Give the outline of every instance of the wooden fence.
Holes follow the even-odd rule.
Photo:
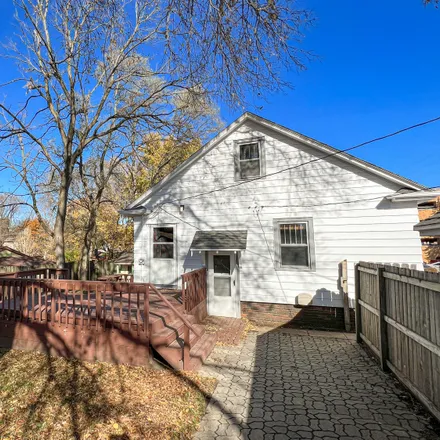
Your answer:
[[[69,279],[69,270],[67,269],[41,268],[42,269],[37,269],[22,271],[1,273],[0,278],[8,278],[31,279]]]
[[[200,269],[185,273],[182,276],[182,300],[186,313],[190,313],[196,315],[199,320],[203,320],[207,315],[207,271],[205,267]]]
[[[356,334],[358,342],[364,342],[378,358],[383,370],[389,369],[429,410],[440,421],[440,274],[424,272],[393,266],[362,262],[355,266],[356,304]]]

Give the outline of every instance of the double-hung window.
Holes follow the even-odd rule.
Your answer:
[[[153,258],[170,259],[174,259],[174,247],[175,243],[174,238],[174,227],[153,227]]]
[[[263,174],[263,143],[261,139],[252,139],[250,140],[245,140],[236,142],[236,180],[244,180],[259,177]]]
[[[292,219],[290,220],[275,220],[276,265],[278,269],[306,270],[315,270],[315,258],[313,232],[313,224],[312,219]]]

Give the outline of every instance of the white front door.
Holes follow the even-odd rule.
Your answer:
[[[239,290],[238,288],[239,278],[239,269],[237,255],[233,252],[208,252],[208,315],[240,318],[240,313]]]
[[[152,245],[150,263],[150,282],[156,285],[174,287],[177,285],[177,251],[176,246],[177,242],[176,237],[176,225],[153,225],[151,231],[152,241]]]

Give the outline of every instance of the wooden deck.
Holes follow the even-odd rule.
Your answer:
[[[198,317],[188,312],[188,306],[177,299],[176,291],[162,292],[150,284],[117,282],[91,282],[86,281],[7,278],[0,275],[0,346],[29,349],[35,349],[57,355],[77,357],[81,359],[145,365],[150,363],[152,353],[157,353],[175,369],[196,369],[209,353],[215,342],[215,337],[204,333],[204,327],[199,324]],[[191,297],[191,304],[196,306],[198,315],[206,305],[206,292],[198,292],[196,298]],[[201,276],[198,272],[197,279]]]

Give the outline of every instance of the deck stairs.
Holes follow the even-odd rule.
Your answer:
[[[161,358],[167,362],[171,367],[177,370],[188,370],[193,371],[198,370],[214,348],[217,339],[216,334],[206,333],[204,325],[198,322],[195,316],[190,314],[185,313],[183,305],[174,297],[167,295],[167,298],[174,307],[177,313],[156,295],[150,295],[150,302],[149,324],[150,334],[150,340],[153,351],[153,355],[159,354]],[[184,331],[185,325],[179,314],[183,315],[193,326],[198,335],[192,330],[189,331],[189,360],[188,365],[184,365]]]

